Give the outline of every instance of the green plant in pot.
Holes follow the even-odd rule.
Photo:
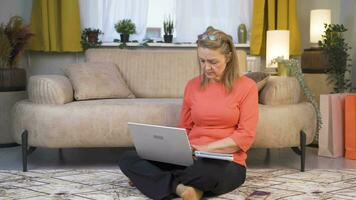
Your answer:
[[[173,34],[174,26],[173,21],[169,16],[169,18],[164,20],[163,24],[164,32],[164,42],[167,43],[172,43],[173,39]]]
[[[345,41],[343,34],[347,29],[341,24],[325,24],[325,31],[321,41],[319,41],[319,45],[323,50],[327,56],[329,65],[327,67],[326,72],[328,76],[327,79],[328,83],[332,85],[335,93],[341,93],[351,91],[351,83],[350,76],[351,72],[350,55],[348,54],[348,50],[351,49]]]
[[[18,63],[28,41],[33,35],[30,31],[28,25],[24,25],[24,22],[22,18],[18,16],[12,16],[6,24],[2,23],[0,25],[0,91],[11,91],[24,90],[26,87],[26,73],[24,69],[18,67]]]
[[[118,21],[118,23],[114,25],[116,30],[120,35],[120,40],[122,43],[126,43],[129,42],[129,36],[130,34],[134,34],[136,31],[136,25],[130,20],[132,19],[125,19]]]
[[[84,28],[86,29],[82,30],[81,37],[81,44],[83,49],[85,50],[91,48],[97,48],[101,46],[102,42],[102,41],[99,40],[99,35],[103,34],[103,33],[100,29],[88,28]]]

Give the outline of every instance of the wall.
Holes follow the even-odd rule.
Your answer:
[[[26,55],[27,69],[27,75],[29,76],[39,74],[64,74],[64,73],[63,69],[70,64],[74,63],[83,62],[84,62],[84,57],[83,53],[50,53],[34,52],[30,52]]]
[[[347,6],[348,13],[350,13],[349,17],[346,18],[348,23],[347,24],[347,25],[349,29],[347,37],[347,41],[350,41],[352,49],[350,54],[351,54],[353,70],[352,73],[353,87],[353,91],[356,92],[356,38],[354,34],[356,33],[356,1],[352,0],[347,0],[347,2],[349,2],[353,4],[352,6],[348,7],[346,3],[345,6],[346,8]]]
[[[353,36],[356,30],[356,1],[352,0],[298,0],[298,14],[300,21],[300,28],[302,39],[302,45],[303,49],[309,48],[309,37],[310,15],[310,10],[315,9],[331,9],[331,14],[332,16],[331,23],[338,24],[343,24],[349,29],[345,34],[346,43],[347,41],[352,49],[349,52],[352,59],[352,79],[354,91],[356,90],[356,37]]]
[[[10,17],[14,15],[18,15],[23,16],[25,13],[25,4],[25,0],[3,0],[1,1],[0,12],[0,22],[6,22]]]
[[[356,21],[355,23],[356,15],[355,11],[356,5],[356,1],[352,0],[342,0],[340,6],[340,23],[344,24],[348,30],[345,34],[345,38],[347,43],[348,43],[351,48],[350,52],[349,50],[350,58],[353,60],[351,61],[352,67],[352,72],[351,76],[353,88],[353,91],[356,92],[356,40],[354,36],[354,35],[356,28]]]
[[[339,23],[340,4],[340,0],[298,0],[298,12],[299,22],[302,40],[302,45],[303,49],[309,48],[310,47],[309,43],[310,35],[309,30],[310,32],[310,10],[317,9],[331,9],[332,16],[331,23]]]
[[[353,33],[356,33],[356,11],[356,1],[352,0],[298,0],[298,14],[300,21],[300,27],[302,38],[302,49],[309,48],[309,27],[310,9],[331,9],[332,15],[332,23],[343,23],[349,30],[345,35],[347,41],[352,48],[350,54],[352,59],[353,69],[352,79],[353,81],[353,87],[356,88],[356,37],[353,37]],[[49,54],[45,53],[34,52],[27,55],[25,55],[21,65],[28,69],[28,75],[39,74],[62,73],[62,68],[68,64],[74,62],[79,62],[83,61],[83,54],[59,53],[53,53]],[[0,22],[6,22],[11,15],[21,15],[28,23],[30,19],[32,0],[1,0],[0,13]]]

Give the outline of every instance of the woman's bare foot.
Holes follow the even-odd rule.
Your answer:
[[[202,198],[203,192],[195,188],[190,186],[186,186],[182,184],[179,184],[176,189],[176,191],[177,195],[181,197],[184,200],[200,200]]]
[[[133,183],[130,179],[128,183],[131,187],[135,187],[134,183]]]

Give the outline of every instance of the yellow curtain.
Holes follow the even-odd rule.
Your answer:
[[[31,40],[28,47],[32,50],[51,52],[75,52],[82,51],[80,43],[80,37],[81,33],[80,26],[80,13],[78,0],[33,0],[30,30],[36,35]]]
[[[297,9],[296,0],[254,0],[253,7],[253,12],[252,29],[250,45],[250,53],[254,55],[265,55],[266,47],[266,30],[290,30],[290,55],[301,55],[301,40],[298,22],[297,13]]]

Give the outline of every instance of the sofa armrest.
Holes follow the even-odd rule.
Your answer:
[[[259,95],[259,101],[261,104],[268,105],[275,105],[294,104],[299,103],[301,99],[301,89],[298,80],[294,77],[289,77],[271,76],[262,90]]]
[[[41,104],[64,104],[73,101],[73,89],[71,84],[68,78],[64,76],[60,75],[38,75],[34,76],[31,76],[29,80],[28,87],[28,95],[31,102]]]

